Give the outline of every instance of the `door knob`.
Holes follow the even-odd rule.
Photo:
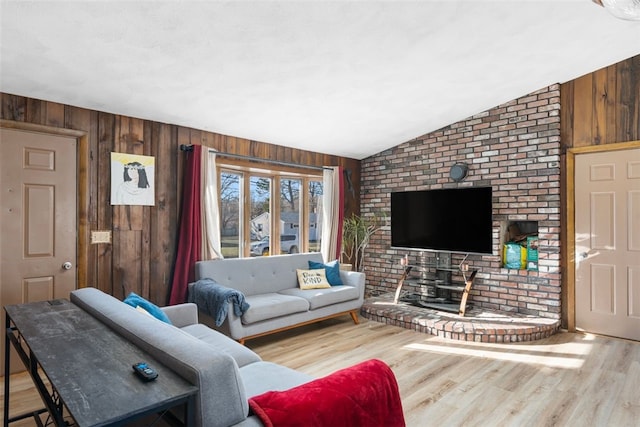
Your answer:
[[[581,252],[579,255],[579,259],[582,260],[586,259],[587,257],[588,259],[588,253],[586,252]]]
[[[71,262],[68,261],[62,264],[62,269],[66,270],[70,270],[72,267],[73,266]]]

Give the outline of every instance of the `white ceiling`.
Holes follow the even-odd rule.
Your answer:
[[[281,145],[361,159],[553,83],[561,83],[640,53],[640,22],[618,20],[589,0],[509,1],[150,1],[1,1],[0,91],[9,93],[179,125]]]

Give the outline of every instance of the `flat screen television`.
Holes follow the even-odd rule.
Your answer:
[[[395,192],[391,192],[391,248],[483,254],[492,254],[493,249],[492,234],[492,187],[465,187],[464,188]]]

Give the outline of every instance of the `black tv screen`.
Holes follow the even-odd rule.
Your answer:
[[[396,248],[483,254],[492,254],[493,249],[492,234],[492,187],[466,187],[464,188],[395,192],[391,193],[391,247]]]

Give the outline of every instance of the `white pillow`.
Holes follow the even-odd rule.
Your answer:
[[[297,274],[299,287],[304,290],[313,289],[330,288],[331,286],[328,281],[326,277],[326,273],[325,269],[316,269],[308,270],[296,269]]]

